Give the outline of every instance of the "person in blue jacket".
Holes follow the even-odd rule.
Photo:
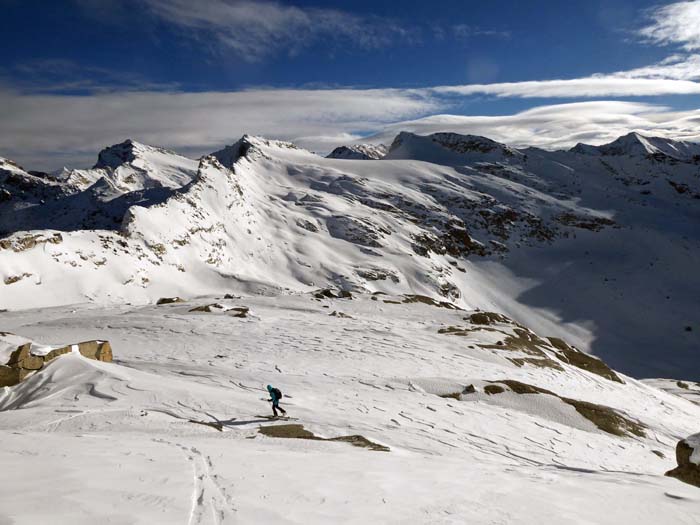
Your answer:
[[[277,409],[284,415],[286,415],[286,411],[279,406],[279,401],[282,397],[282,392],[278,389],[271,386],[273,385],[267,385],[267,389],[271,398],[267,401],[272,401],[272,408],[274,417],[278,417]]]

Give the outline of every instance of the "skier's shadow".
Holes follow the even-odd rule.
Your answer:
[[[265,418],[246,420],[240,421],[235,418],[231,418],[233,419],[217,421],[220,424],[225,427],[232,427],[258,423],[263,423],[270,422],[270,419]]]

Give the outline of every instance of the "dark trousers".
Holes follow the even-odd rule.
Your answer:
[[[279,406],[278,401],[276,401],[272,403],[272,407],[273,413],[275,417],[278,416],[277,410],[281,411],[282,414],[286,414],[286,411]]]

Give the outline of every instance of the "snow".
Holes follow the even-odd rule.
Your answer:
[[[698,379],[697,331],[684,333],[685,326],[699,326],[697,299],[700,289],[695,270],[700,264],[700,243],[696,223],[697,164],[629,155],[601,156],[531,149],[517,150],[482,137],[441,133],[426,137],[402,132],[382,160],[325,159],[289,144],[249,136],[197,163],[173,153],[128,141],[110,149],[122,165],[107,155],[97,170],[113,170],[86,190],[41,204],[37,201],[0,203],[0,229],[10,230],[0,246],[0,308],[15,309],[86,302],[147,304],[165,296],[290,289],[298,292],[331,285],[368,292],[419,293],[470,308],[500,311],[537,330],[570,339],[571,343],[638,377],[679,377]],[[45,238],[61,234],[61,242],[37,242],[33,248],[20,249],[29,226]],[[147,175],[126,187],[120,171]],[[660,359],[659,348],[669,348]]]
[[[353,145],[336,147],[326,158],[361,160],[376,160],[385,156],[388,148],[382,144],[377,145],[369,144],[357,144]]]
[[[571,152],[607,156],[635,156],[662,155],[680,161],[695,161],[700,159],[700,144],[657,137],[647,137],[634,132],[617,139],[611,143],[598,146],[579,144],[573,148]]]
[[[0,364],[4,364],[8,362],[12,353],[20,346],[30,341],[26,338],[8,333],[0,332]]]
[[[696,465],[700,465],[700,433],[688,437],[684,440],[693,450],[693,451],[690,457],[690,461]]]
[[[288,143],[248,136],[198,161],[130,140],[104,149],[94,169],[35,176],[4,159],[0,160],[0,358],[4,364],[18,345],[32,340],[32,353],[46,353],[62,342],[109,340],[115,363],[91,361],[74,352],[58,358],[20,384],[0,390],[0,461],[12,475],[10,490],[0,490],[0,517],[18,523],[87,523],[110,520],[131,523],[278,523],[381,522],[694,523],[700,497],[696,489],[662,475],[674,466],[674,450],[679,438],[697,433],[700,415],[697,353],[700,239],[697,227],[698,166],[690,145],[633,135],[609,145],[556,152],[512,148],[483,137],[440,132],[427,137],[401,132],[381,156],[354,146],[344,158],[322,158]],[[360,435],[391,450],[383,453],[332,441],[271,438],[257,432],[267,421],[266,384],[284,391],[283,406],[309,431],[322,438]],[[622,384],[569,364],[549,341],[536,336],[558,336],[581,350],[590,351],[618,370]],[[603,405],[603,412],[641,426],[644,435],[607,433],[569,401]],[[522,326],[504,320],[480,326],[469,318],[477,309],[505,314]],[[352,291],[352,299],[317,298],[313,291],[327,287]],[[505,380],[517,381],[549,392],[518,394]],[[156,299],[177,296],[187,302],[155,306]],[[222,424],[222,431],[190,421]],[[632,376],[684,378],[637,380]]]
[[[133,523],[231,523],[236,522],[325,523],[338,520],[352,522],[488,522],[499,521],[597,523],[693,523],[698,490],[662,475],[673,466],[676,436],[691,434],[700,415],[700,406],[626,377],[623,385],[562,363],[563,371],[515,365],[495,351],[477,346],[493,341],[491,330],[479,329],[466,338],[436,333],[441,327],[462,324],[469,313],[417,303],[395,304],[399,296],[354,295],[353,299],[315,299],[312,294],[251,295],[229,300],[210,295],[185,303],[160,306],[102,306],[90,304],[4,313],[3,328],[36,341],[102,338],[111,342],[116,363],[90,361],[75,353],[57,358],[29,380],[0,392],[0,461],[12,473],[12,490],[0,491],[3,514],[17,523],[86,523],[111,516]],[[609,405],[647,426],[647,437],[616,437],[601,431],[551,395],[483,394],[486,382],[509,378],[538,386],[569,397]],[[264,389],[269,382],[284,391],[282,406],[307,429],[324,438],[357,434],[389,447],[390,452],[374,452],[344,443],[268,438],[257,433],[258,427],[273,424],[256,416],[269,412]],[[249,307],[257,315],[239,320],[222,313],[190,313],[192,307],[215,303]],[[471,384],[478,390],[459,399],[438,397]],[[223,433],[187,420],[223,421]],[[496,328],[508,332],[514,327],[502,323]],[[351,317],[329,316],[334,309]],[[31,503],[41,493],[42,506]]]

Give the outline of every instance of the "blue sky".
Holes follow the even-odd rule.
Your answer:
[[[43,169],[66,163],[90,164],[97,149],[128,137],[169,147],[191,154],[201,154],[234,140],[246,132],[293,140],[318,152],[396,127],[427,132],[445,128],[482,134],[517,145],[532,144],[551,148],[566,147],[578,141],[601,142],[630,130],[694,140],[698,138],[700,87],[700,1],[658,2],[644,0],[554,1],[545,0],[443,1],[423,2],[341,1],[159,0],[0,0],[3,44],[0,48],[0,102],[10,110],[0,126],[0,154]],[[434,117],[448,113],[462,119]]]

